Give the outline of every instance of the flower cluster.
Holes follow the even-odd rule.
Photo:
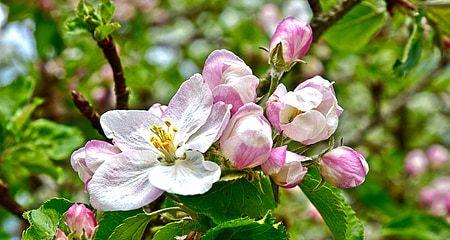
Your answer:
[[[447,220],[450,224],[450,177],[439,177],[433,181],[430,185],[422,189],[420,193],[420,202],[422,206],[426,209],[432,214],[436,216],[445,216]]]
[[[411,151],[406,155],[404,168],[406,173],[411,176],[418,176],[426,172],[428,168],[436,169],[442,169],[448,163],[450,156],[448,150],[441,145],[435,144],[429,147],[426,151],[419,149],[415,149]]]
[[[270,177],[276,185],[286,188],[296,187],[302,180],[311,165],[319,169],[323,178],[336,186],[344,188],[355,187],[363,182],[368,171],[367,162],[361,154],[348,147],[330,148],[320,154],[308,157],[289,147],[288,142],[294,141],[305,147],[331,138],[338,125],[339,118],[343,110],[339,105],[333,89],[333,83],[319,76],[301,82],[292,92],[278,82],[282,75],[303,58],[312,43],[312,31],[309,25],[290,16],[279,24],[270,42],[271,87],[264,97],[257,97],[257,91],[260,81],[242,59],[226,49],[213,51],[207,58],[201,75],[197,73],[184,82],[167,105],[156,103],[147,110],[113,110],[105,113],[99,118],[103,131],[112,143],[94,140],[89,142],[82,148],[74,152],[71,159],[72,168],[77,171],[90,196],[90,202],[94,208],[105,211],[138,209],[152,202],[165,192],[180,195],[193,195],[206,193],[220,178],[223,169],[245,170],[250,174],[260,170]],[[215,154],[214,162],[206,157]]]

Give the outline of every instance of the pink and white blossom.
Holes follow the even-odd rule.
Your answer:
[[[302,143],[308,145],[327,139],[334,133],[338,125],[339,117],[343,110],[338,104],[333,88],[332,83],[319,76],[316,76],[298,85],[294,91],[287,92],[285,86],[280,84],[267,102],[266,112],[268,117],[275,129],[283,131],[284,135],[294,140]]]
[[[448,163],[450,155],[449,156],[449,151],[443,146],[438,144],[434,144],[427,149],[426,154],[427,157],[431,166],[432,167],[438,169],[443,167]]]
[[[415,150],[410,151],[407,155],[405,159],[405,164],[404,168],[406,173],[412,176],[417,176],[422,174],[427,170],[428,166],[428,160],[426,155],[423,151],[419,149],[415,149]]]
[[[263,163],[261,167],[263,171],[266,175],[270,175],[278,173],[282,168],[285,165],[286,161],[287,146],[285,145],[286,146],[277,147],[272,149],[270,155],[269,159]]]
[[[95,172],[103,162],[107,161],[117,154],[121,152],[119,148],[107,142],[96,140],[92,140],[87,142],[85,146],[79,149],[72,153],[71,158],[71,163],[72,167],[78,174],[81,180],[85,183],[89,181],[92,177]]]
[[[319,168],[322,176],[325,180],[334,185],[340,188],[352,188],[358,186],[363,183],[368,172],[369,168],[368,164],[363,156],[358,152],[349,147],[345,146],[341,146],[334,149],[330,151],[323,155],[320,161]]]
[[[432,214],[438,216],[445,216],[450,217],[449,207],[450,203],[450,177],[439,177],[433,181],[430,185],[421,190],[420,195],[420,202],[422,206],[426,209]]]
[[[71,232],[72,235],[76,236],[80,239],[85,239],[81,236],[85,236],[88,239],[92,239],[95,230],[97,226],[97,221],[93,212],[89,209],[83,204],[79,204],[75,203],[67,210],[66,214],[67,220],[66,218],[66,223]]]
[[[230,161],[233,167],[239,169],[250,168],[258,166],[265,162],[268,159],[271,152],[273,142],[272,139],[272,131],[269,123],[263,115],[263,111],[261,107],[253,103],[247,103],[238,110],[231,118],[228,125],[224,131],[220,141],[220,147],[222,152]]]
[[[56,231],[56,233],[54,237],[54,240],[68,240],[68,238],[62,230],[58,228]]]
[[[212,91],[214,102],[218,102],[221,101],[232,105],[232,115],[242,106],[247,103],[254,102],[256,98],[256,90],[259,84],[259,79],[252,74],[252,70],[245,64],[243,60],[230,51],[222,49],[213,51],[208,57],[205,62],[202,75],[206,83]]]
[[[107,211],[136,209],[146,205],[158,198],[164,191],[175,194],[186,195],[202,194],[209,190],[220,177],[220,168],[216,163],[204,160],[202,153],[206,152],[213,143],[219,139],[230,118],[230,106],[222,102],[213,103],[213,94],[200,74],[196,74],[183,83],[162,114],[158,116],[147,110],[114,110],[104,113],[100,119],[101,125],[107,137],[112,139],[115,145],[121,150],[120,154],[114,155],[97,169],[89,182],[87,188],[92,206],[97,209]]]
[[[288,151],[286,151],[285,163],[277,173],[271,175],[272,180],[279,186],[285,188],[292,188],[298,186],[303,179],[306,174],[308,169],[302,165],[302,161],[310,160],[310,158]]]
[[[311,45],[313,37],[313,33],[311,27],[307,22],[298,20],[297,18],[291,16],[286,18],[279,23],[271,39],[269,47],[269,51],[272,52],[279,43],[281,43],[283,53],[283,57],[284,61],[288,63],[296,61],[301,60],[303,56],[307,53]]]

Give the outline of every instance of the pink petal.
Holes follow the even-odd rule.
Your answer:
[[[281,128],[286,136],[296,141],[309,144],[317,142],[318,140],[317,138],[321,135],[326,125],[326,120],[324,116],[320,112],[313,110],[304,113],[299,115],[295,117],[293,121],[287,124],[282,124]]]
[[[274,147],[271,151],[269,159],[262,164],[262,169],[265,174],[268,175],[276,174],[277,173],[281,170],[285,163],[286,159],[287,145],[275,148]]]
[[[223,83],[222,81],[222,77],[224,69],[224,63],[227,61],[233,61],[244,62],[240,58],[233,53],[224,49],[216,50],[211,53],[206,60],[205,63],[202,74],[205,81],[212,90],[217,86]]]

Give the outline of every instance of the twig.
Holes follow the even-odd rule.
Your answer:
[[[323,13],[313,19],[311,26],[313,30],[314,36],[313,41],[317,41],[323,33],[327,30],[347,13],[362,0],[340,0],[340,2],[334,6],[331,10],[326,13]]]
[[[74,90],[70,93],[72,93],[72,98],[75,105],[85,118],[89,120],[91,124],[100,134],[106,138],[105,134],[104,133],[100,124],[100,120],[99,115],[93,108],[91,104],[86,100],[82,94]]]
[[[322,8],[319,0],[308,0],[309,6],[310,6],[313,13],[313,16],[317,16],[317,15],[322,13]]]
[[[102,49],[104,55],[111,67],[113,72],[114,84],[115,84],[114,88],[116,99],[116,109],[127,109],[128,107],[129,90],[127,89],[126,82],[121,62],[115,45],[111,35],[106,38],[97,42],[98,46]]]
[[[23,218],[23,214],[25,210],[21,205],[16,202],[14,198],[10,195],[8,189],[6,185],[3,181],[0,180],[0,205],[13,214],[19,218],[24,222],[24,224],[28,225],[28,224],[27,220]]]

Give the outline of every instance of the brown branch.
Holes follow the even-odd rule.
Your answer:
[[[116,109],[128,109],[128,104],[129,92],[126,85],[126,82],[121,62],[115,45],[111,35],[106,38],[97,42],[98,46],[102,49],[104,55],[111,67],[113,72],[114,84],[115,84],[114,88],[116,99]]]
[[[100,120],[99,115],[93,108],[91,104],[86,100],[82,94],[74,90],[71,92],[73,101],[75,105],[85,118],[89,120],[92,126],[102,135],[106,138],[105,134],[104,133],[100,124]]]
[[[356,5],[362,1],[360,0],[339,0],[341,1],[326,13],[323,13],[313,19],[311,24],[312,30],[313,28],[314,37],[313,41],[317,41],[323,33],[327,30],[347,13]]]
[[[23,214],[25,210],[21,205],[17,203],[13,197],[9,194],[9,191],[5,183],[1,180],[0,181],[0,206],[4,207],[5,209],[19,218],[27,225],[29,225],[28,224],[27,220],[23,218]]]
[[[313,16],[317,16],[317,15],[322,13],[322,8],[320,2],[320,0],[308,0],[309,5],[313,13]]]

